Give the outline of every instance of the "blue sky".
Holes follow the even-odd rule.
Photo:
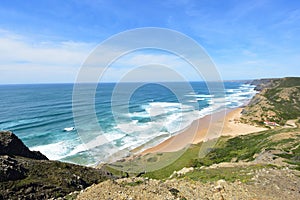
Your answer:
[[[69,82],[74,82],[81,65],[95,47],[104,40],[115,34],[129,29],[145,27],[158,27],[172,29],[183,33],[197,41],[213,59],[223,79],[229,80],[236,79],[246,79],[268,77],[300,76],[300,1],[272,0],[242,1],[232,0],[228,1],[192,0],[157,1],[119,0],[104,1],[100,0],[46,0],[42,1],[34,0],[2,0],[0,6],[0,71],[1,77],[0,84],[14,83]],[[116,81],[115,77],[108,76],[107,81]],[[196,77],[190,77],[192,81]],[[182,67],[182,72],[186,69]]]

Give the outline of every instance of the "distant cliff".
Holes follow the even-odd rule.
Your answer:
[[[270,88],[276,85],[277,83],[280,79],[276,79],[272,78],[273,79],[257,79],[250,82],[251,84],[256,86],[255,89],[255,90],[260,91],[264,89],[265,88]]]
[[[30,151],[16,135],[9,131],[0,131],[0,199],[45,199],[63,197],[73,191],[79,191],[95,183],[98,183],[110,177],[110,174],[102,170],[56,161],[51,161],[45,156],[39,152]]]
[[[255,88],[261,92],[255,95],[255,96],[245,108],[242,113],[243,114],[242,119],[245,122],[255,124],[263,125],[265,121],[269,121],[274,122],[281,125],[285,124],[287,120],[296,119],[300,117],[300,77],[287,77],[289,78],[275,79],[268,79],[256,80],[252,83],[258,86]]]

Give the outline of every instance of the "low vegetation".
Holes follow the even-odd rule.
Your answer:
[[[300,78],[296,77],[289,77],[291,78],[278,79],[270,80],[269,84],[263,84],[265,88],[258,94],[253,98],[249,104],[244,110],[242,119],[244,122],[251,123],[259,125],[264,125],[264,122],[267,121],[275,122],[283,127],[287,120],[296,119],[300,117]]]
[[[273,156],[277,157],[285,158],[287,163],[291,164],[291,167],[299,170],[300,156],[300,128],[281,128],[279,129],[273,129],[252,134],[240,136],[232,138],[226,137],[221,137],[213,148],[207,150],[210,151],[203,157],[199,159],[199,152],[203,144],[203,143],[192,145],[173,163],[161,169],[149,172],[148,172],[142,176],[157,179],[166,179],[170,177],[174,171],[178,171],[185,167],[193,167],[199,169],[187,175],[194,180],[196,180],[197,175],[199,180],[211,180],[223,178],[229,180],[233,180],[235,176],[234,174],[238,175],[240,171],[240,168],[215,169],[207,170],[201,169],[202,166],[206,167],[223,162],[240,162],[238,161],[249,162],[254,161],[261,153],[272,150],[282,152]],[[259,167],[264,166],[268,166],[268,163],[259,164]],[[241,180],[246,180],[248,177],[242,177]],[[163,153],[166,154],[177,154],[177,152],[171,153]],[[158,156],[155,154],[151,154],[152,157]],[[232,173],[232,176],[227,176]],[[226,176],[226,172],[229,171]],[[250,166],[249,170],[251,170]],[[115,174],[116,170],[114,170]]]
[[[210,182],[214,182],[220,180],[224,180],[230,182],[234,182],[238,180],[242,182],[242,183],[246,183],[250,182],[253,176],[254,172],[255,171],[261,169],[272,168],[276,168],[275,166],[271,165],[266,165],[256,164],[258,165],[253,165],[245,167],[227,167],[219,168],[205,169],[201,169],[197,168],[192,172],[185,174],[184,178],[186,178],[195,181],[199,181],[205,183]]]
[[[109,177],[105,173],[99,170],[87,167],[66,163],[56,161],[52,161],[44,160],[43,161],[30,159],[22,157],[16,157],[14,158],[9,158],[9,160],[19,164],[24,168],[25,177],[17,180],[0,182],[1,189],[0,200],[2,196],[5,200],[8,197],[15,196],[16,198],[20,197],[24,197],[38,199],[46,199],[52,197],[63,197],[71,192],[81,190],[93,184],[98,183],[107,179]]]

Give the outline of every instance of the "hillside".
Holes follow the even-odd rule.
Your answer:
[[[9,131],[0,131],[0,199],[45,199],[63,197],[74,191],[79,191],[93,184],[98,183],[107,179],[111,176],[102,170],[56,161],[47,160],[47,157],[39,152],[30,151],[16,135]]]
[[[283,126],[289,120],[297,120],[300,116],[300,78],[291,78],[276,79],[272,79],[268,81],[264,80],[260,83],[257,81],[259,83],[257,87],[262,91],[254,96],[255,97],[250,101],[249,105],[244,108],[242,119],[243,122],[261,125],[264,125],[264,122],[268,121],[277,123],[279,125]]]
[[[203,158],[198,158],[199,151],[204,143],[193,145],[177,160],[168,166],[158,170],[144,174],[143,177],[134,177],[138,174],[133,174],[128,178],[122,178],[115,181],[105,181],[97,185],[88,188],[77,197],[82,200],[93,199],[176,199],[211,199],[215,200],[224,199],[279,199],[288,199],[292,200],[300,198],[300,128],[279,128],[279,129],[263,131],[258,133],[240,136],[232,138],[222,136],[212,150]],[[176,154],[179,152],[172,152],[170,153],[161,153],[151,154],[137,158],[137,162],[141,162],[145,164],[153,161],[155,157],[168,157],[172,154]],[[135,160],[129,162],[130,166],[135,166]],[[127,165],[122,161],[113,165]],[[119,176],[125,173],[113,171]],[[109,170],[109,165],[105,167]]]

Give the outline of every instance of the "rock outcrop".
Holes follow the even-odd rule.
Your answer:
[[[0,155],[9,155],[20,156],[24,157],[29,158],[40,160],[48,160],[48,158],[44,155],[41,153],[37,151],[30,151],[28,147],[24,145],[24,143],[14,134],[10,131],[0,131]]]
[[[45,156],[39,152],[30,151],[16,135],[9,131],[0,131],[0,200],[5,199],[45,199],[63,197],[74,191],[79,191],[93,184],[101,182],[109,178],[112,178],[112,175],[103,170],[55,161],[51,161]]]

